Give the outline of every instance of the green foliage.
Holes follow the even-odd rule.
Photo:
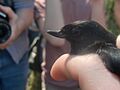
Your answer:
[[[106,14],[107,19],[108,29],[116,35],[118,35],[120,32],[120,31],[115,21],[114,14],[114,2],[116,1],[112,0],[105,0],[105,4]]]
[[[28,80],[27,90],[41,90],[41,73],[36,72],[31,70],[30,73]]]

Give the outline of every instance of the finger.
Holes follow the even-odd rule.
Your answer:
[[[14,13],[12,9],[9,7],[0,5],[0,11],[1,11],[7,14],[10,20],[12,18]]]
[[[120,35],[118,35],[116,41],[116,45],[119,49],[120,47]]]
[[[6,48],[7,48],[8,45],[6,44],[0,44],[0,49],[2,50]]]
[[[60,58],[59,57],[53,65],[50,72],[51,77],[56,80],[60,81],[67,80],[70,76],[66,70],[66,66],[65,65],[66,61],[69,56],[69,54],[66,54],[62,55]]]

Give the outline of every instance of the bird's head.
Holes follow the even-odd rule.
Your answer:
[[[68,24],[63,27],[62,28],[60,31],[55,31],[49,30],[48,33],[53,36],[61,38],[64,38],[68,40],[69,41],[73,40],[74,39],[79,36],[80,36],[82,29],[82,27],[80,29],[80,24],[82,26],[82,24],[88,23],[85,21],[81,21],[83,22],[77,21],[76,22],[69,24]],[[84,28],[84,25],[83,26]],[[78,28],[78,26],[79,26],[79,27]]]
[[[60,38],[64,38],[70,42],[78,42],[76,43],[81,42],[86,42],[86,44],[91,43],[89,42],[93,43],[95,41],[104,41],[111,42],[111,40],[115,39],[111,33],[104,29],[106,28],[103,27],[98,23],[94,21],[76,21],[76,22],[66,25],[59,31],[58,32],[54,31],[48,31],[48,33],[52,35]]]

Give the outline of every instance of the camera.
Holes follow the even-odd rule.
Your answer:
[[[8,15],[3,12],[0,11],[0,44],[4,43],[8,40],[11,35],[11,26],[9,24],[9,20]]]

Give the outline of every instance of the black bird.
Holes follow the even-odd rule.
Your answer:
[[[120,75],[120,48],[119,50],[116,46],[116,36],[104,28],[98,23],[94,21],[76,21],[76,22],[66,25],[58,32],[52,31],[48,31],[48,33],[52,35],[57,37],[64,38],[69,42],[70,42],[71,46],[71,50],[70,54],[73,55],[82,55],[91,53],[95,53],[98,54],[101,59],[105,65],[107,69],[114,73],[118,75]]]

